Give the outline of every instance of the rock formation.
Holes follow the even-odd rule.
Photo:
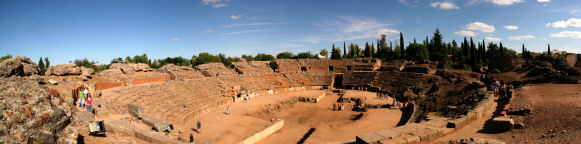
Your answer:
[[[21,76],[27,76],[31,75],[38,74],[38,67],[31,59],[24,57],[20,56],[16,56],[16,57],[8,59],[5,60],[0,63],[0,77]]]
[[[0,78],[0,110],[2,121],[0,121],[0,143],[53,143],[62,142],[72,136],[62,132],[68,125],[71,120],[71,111],[69,106],[60,97],[49,94],[46,89],[41,87],[38,80],[23,78]]]

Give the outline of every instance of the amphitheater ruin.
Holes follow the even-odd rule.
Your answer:
[[[483,143],[505,143],[496,139],[484,138],[473,138],[477,133],[466,134],[467,129],[477,130],[482,127],[493,130],[522,127],[522,123],[513,119],[506,114],[523,112],[509,110],[512,97],[499,96],[490,85],[495,83],[484,74],[468,71],[439,68],[433,63],[416,63],[408,61],[383,61],[376,59],[363,58],[338,60],[320,59],[279,59],[271,61],[245,61],[233,63],[230,68],[220,63],[212,63],[189,67],[169,64],[155,70],[144,64],[113,64],[109,69],[95,74],[90,70],[72,65],[58,65],[51,68],[46,76],[39,77],[47,88],[49,95],[62,97],[64,105],[71,107],[70,127],[62,128],[64,138],[57,141],[65,143],[186,143],[193,137],[196,143],[241,143],[245,144],[298,143],[331,144],[357,143],[366,144],[398,144],[446,142],[468,135],[471,141]],[[94,96],[95,111],[91,113],[74,105],[71,98],[83,88],[88,88]],[[106,129],[106,137],[90,136],[91,124],[100,121]]]

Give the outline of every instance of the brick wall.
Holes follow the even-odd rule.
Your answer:
[[[149,83],[160,82],[164,82],[169,80],[172,78],[169,76],[163,76],[159,77],[147,78],[137,79],[133,80],[132,84],[135,85]]]
[[[103,90],[116,87],[124,86],[125,84],[122,82],[99,82],[101,83],[96,83],[95,85],[95,89],[98,90]]]

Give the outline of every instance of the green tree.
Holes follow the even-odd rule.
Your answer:
[[[206,52],[202,52],[204,53],[199,53],[197,57],[196,58],[196,59],[193,64],[195,66],[203,64],[205,64],[213,62],[221,62],[221,58],[219,56],[215,56]]]
[[[326,58],[328,58],[328,53],[329,53],[326,49],[322,49],[319,53],[319,55],[324,56]]]
[[[44,66],[45,71],[46,73],[46,71],[50,66],[50,62],[48,58],[49,57],[44,57],[44,62],[45,68]]]
[[[243,55],[240,57],[248,61],[253,61],[256,59],[251,55]]]
[[[38,64],[40,74],[43,75],[44,75],[44,74],[46,71],[44,61],[42,57],[40,57]]]
[[[313,58],[317,58],[317,56],[312,54],[309,52],[300,52],[302,53],[298,53],[296,57],[298,59],[304,59]]]
[[[8,55],[0,57],[0,62],[4,61],[4,60],[12,58],[12,56],[11,55]]]
[[[116,58],[115,58],[111,60],[111,64],[116,63],[123,63],[124,62],[122,58],[120,57]]]
[[[275,59],[274,56],[268,54],[261,53],[257,54],[254,58],[254,60],[259,61],[270,61]]]
[[[331,59],[339,59],[343,58],[341,56],[341,51],[340,49],[335,47],[333,43],[331,55]]]
[[[399,58],[404,58],[405,56],[405,50],[404,37],[402,32],[400,32],[400,48],[399,52],[400,50],[399,55],[400,55]]]
[[[277,54],[276,58],[279,59],[290,59],[295,57],[293,53],[289,52],[282,52],[278,54]]]

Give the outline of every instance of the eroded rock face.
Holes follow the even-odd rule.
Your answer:
[[[139,72],[143,71],[145,72],[154,70],[150,68],[149,65],[141,63],[129,63],[125,64],[119,63],[115,63],[110,66],[110,69],[118,69],[122,71],[122,72],[126,74],[128,73]]]
[[[0,63],[0,77],[21,76],[27,76],[31,75],[38,74],[38,66],[30,59],[25,57],[19,56],[16,57],[8,59],[5,60]]]
[[[70,107],[59,97],[49,95],[46,89],[41,87],[38,80],[23,78],[0,78],[0,114],[2,121],[0,121],[0,143],[55,143],[64,141],[67,138],[62,131],[67,127],[71,119],[71,114]]]
[[[59,64],[61,65],[52,66],[47,70],[46,75],[54,75],[58,76],[71,75],[80,75],[82,71],[81,72],[81,67],[78,67],[74,64]]]

